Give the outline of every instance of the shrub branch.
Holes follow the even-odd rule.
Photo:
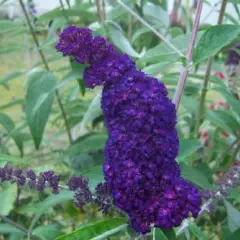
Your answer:
[[[50,69],[48,63],[42,50],[41,50],[39,42],[34,29],[32,25],[27,11],[23,2],[23,0],[19,0],[19,2],[25,17],[29,28],[34,41],[36,46],[38,50],[38,52],[44,65],[46,70],[49,71],[50,71]],[[71,132],[70,127],[67,116],[58,90],[56,88],[55,92],[58,104],[60,108],[64,121],[67,132],[68,138],[70,143],[72,143],[73,142]]]

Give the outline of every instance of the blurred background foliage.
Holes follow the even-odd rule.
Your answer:
[[[83,67],[57,53],[54,46],[60,31],[70,23],[79,27],[88,26],[97,34],[105,36],[120,50],[130,55],[136,62],[138,67],[150,75],[157,77],[166,84],[169,90],[169,97],[173,96],[184,60],[146,26],[140,22],[114,0],[78,0],[72,1],[60,0],[56,8],[40,14],[33,0],[24,1],[24,4],[40,46],[36,45],[18,1],[0,0],[0,85],[1,89],[0,108],[0,167],[9,164],[25,168],[32,167],[37,173],[51,168],[61,176],[64,181],[74,174],[86,176],[89,180],[92,189],[103,179],[101,166],[104,160],[103,148],[107,137],[100,105],[101,88],[90,90],[84,88],[82,76]],[[240,7],[239,1],[229,0],[228,4],[234,12],[225,11],[223,22],[235,27],[231,35],[228,28],[211,33],[204,47],[197,44],[195,55],[196,61],[191,67],[178,115],[178,129],[180,140],[180,150],[178,158],[184,177],[196,184],[203,189],[215,188],[215,181],[226,172],[239,159],[240,115],[239,91],[240,73],[238,64],[225,65],[229,49],[233,49],[239,41]],[[29,229],[40,239],[52,239],[79,228],[80,237],[75,239],[88,240],[121,225],[123,221],[116,218],[108,219],[100,213],[94,204],[89,204],[80,211],[72,205],[73,196],[67,191],[53,197],[49,192],[39,194],[26,189],[20,189],[15,185],[5,184],[0,187],[0,216],[6,216]],[[123,2],[165,37],[180,51],[185,55],[195,15],[197,1],[175,1],[174,6],[166,0],[138,1],[128,0]],[[225,203],[219,202],[214,213],[203,215],[196,225],[192,225],[186,234],[178,239],[240,239],[240,192],[237,188],[232,190]],[[214,57],[209,82],[207,95],[204,105],[204,116],[200,119],[200,129],[196,124],[198,116],[200,98],[205,76],[208,57]],[[204,6],[208,6],[208,12],[202,20],[196,41],[198,41],[214,23],[205,23],[205,18],[219,12],[220,2],[204,1]],[[0,225],[0,239],[26,239],[25,233],[2,221]],[[138,239],[129,229],[125,229],[110,239]],[[156,239],[168,239],[160,233],[156,233]],[[39,51],[45,55],[46,63],[42,61]],[[9,8],[16,9],[14,15],[9,14]]]

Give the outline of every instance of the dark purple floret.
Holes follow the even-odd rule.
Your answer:
[[[97,197],[95,201],[99,204],[100,208],[101,211],[106,214],[108,213],[108,211],[112,204],[112,190],[110,186],[107,182],[102,183],[98,184],[95,190],[96,190],[96,193]]]
[[[104,39],[103,37],[97,36],[98,37],[94,37],[92,42],[91,49],[92,51],[91,62],[98,60],[104,59],[107,56],[113,52],[114,52],[113,46]]]
[[[46,186],[50,186],[52,188],[52,192],[55,194],[57,194],[59,191],[59,183],[60,179],[59,176],[55,175],[56,174],[52,171],[47,171],[40,174],[39,179],[37,182],[36,186],[39,191],[43,191],[44,190]]]
[[[25,171],[24,171],[18,168],[12,168],[8,166],[4,166],[6,167],[0,168],[0,181],[2,182],[6,181],[10,181],[13,183],[17,182],[16,183],[20,186],[28,185],[31,189],[35,188],[39,191],[45,191],[43,190],[47,187],[51,187],[53,193],[56,194],[59,192],[59,180],[60,182],[59,176],[58,176],[52,171],[41,172],[38,178],[32,169]]]
[[[85,50],[89,53],[89,65],[84,72],[84,82],[86,87],[92,88],[98,85],[103,85],[101,105],[105,118],[105,124],[109,136],[105,146],[105,162],[103,166],[103,170],[106,183],[97,187],[97,193],[104,192],[110,193],[116,206],[129,215],[130,224],[136,231],[144,234],[151,231],[151,225],[163,228],[170,228],[180,225],[183,220],[189,216],[196,217],[200,211],[201,197],[197,188],[192,184],[182,179],[179,167],[175,159],[178,155],[179,143],[178,135],[175,127],[177,120],[175,106],[168,97],[168,93],[165,85],[155,78],[148,76],[144,73],[137,70],[135,64],[128,55],[120,53],[113,48],[107,41],[100,37],[92,37],[92,41]],[[65,46],[64,38],[68,39],[68,32],[70,31],[71,40],[67,46],[68,54],[76,59],[85,57],[85,52],[76,51],[74,43],[78,42],[75,37],[77,31],[86,31],[69,27],[60,36],[60,43]],[[69,187],[75,191],[79,185],[85,186],[79,178],[71,179]],[[80,192],[75,196],[80,206],[83,202],[83,192]],[[109,198],[105,196],[99,199],[100,203]],[[57,48],[65,54],[65,47]]]
[[[95,61],[101,60],[113,52],[113,46],[100,36],[94,37],[91,30],[87,28],[78,28],[74,26],[70,26],[62,31],[59,37],[59,41],[56,45],[57,51],[62,52],[63,56],[71,56],[76,62],[83,63],[91,63]]]
[[[75,203],[76,207],[80,208],[86,203],[92,201],[92,194],[89,188],[88,184],[88,180],[87,180],[80,176],[74,176],[69,180],[68,184],[69,190],[74,191],[75,193],[74,198],[75,196]]]
[[[80,29],[74,26],[71,26],[67,28],[60,34],[59,40],[60,39],[56,46],[56,49],[60,52],[62,52],[64,56],[72,56],[77,62],[82,63],[87,63],[90,61],[91,55],[92,34],[91,30],[87,28],[82,28]]]
[[[30,169],[26,171],[26,177],[33,181],[37,180],[36,179],[36,175],[35,172],[31,169]]]
[[[135,68],[135,63],[130,59],[128,55],[114,52],[110,52],[112,53],[105,59],[93,62],[89,67],[85,69],[84,74],[84,82],[86,87],[91,88],[92,88],[98,85],[103,85],[106,81],[111,82],[117,81],[118,79],[124,75],[125,71],[129,70],[130,69]]]

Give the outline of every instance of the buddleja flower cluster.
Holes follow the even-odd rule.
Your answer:
[[[41,192],[45,190],[46,187],[50,187],[52,190],[53,194],[58,194],[60,189],[59,186],[60,177],[57,175],[52,171],[47,171],[40,173],[38,177],[32,169],[25,171],[24,171],[18,168],[13,168],[9,166],[4,166],[6,167],[0,168],[0,183],[1,183],[9,181],[13,183],[17,183],[20,186],[28,185],[31,189],[35,189]]]
[[[114,204],[129,215],[130,224],[137,232],[144,233],[150,232],[150,226],[165,228],[171,228],[180,225],[183,220],[189,216],[196,217],[200,211],[201,197],[197,188],[192,184],[181,177],[179,166],[175,160],[178,154],[179,142],[177,132],[175,128],[176,122],[176,113],[174,104],[168,99],[166,87],[158,79],[151,77],[136,69],[135,64],[127,54],[120,53],[102,37],[94,37],[88,28],[78,28],[74,26],[70,26],[61,33],[59,41],[56,46],[57,50],[62,52],[64,56],[70,56],[78,63],[90,64],[84,71],[84,81],[86,87],[92,88],[98,85],[103,85],[101,104],[105,119],[105,123],[109,136],[105,146],[105,162],[103,168],[107,188],[110,189]]]
[[[63,189],[69,190],[74,192],[75,206],[81,209],[85,203],[89,202],[94,201],[100,205],[100,209],[106,213],[111,204],[108,199],[110,195],[108,188],[106,184],[99,184],[96,188],[96,197],[93,196],[89,188],[89,184],[88,180],[81,176],[72,176],[68,182],[67,186],[63,186],[59,185],[60,181],[60,177],[50,170],[42,172],[38,175],[31,169],[24,171],[18,168],[14,168],[10,166],[6,165],[5,167],[0,168],[0,183],[9,182],[18,184],[19,187],[27,186],[31,189],[34,189],[42,193],[46,188],[51,189],[53,194],[57,194]]]

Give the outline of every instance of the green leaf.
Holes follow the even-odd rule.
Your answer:
[[[22,233],[22,231],[9,224],[5,223],[1,223],[0,226],[0,233],[4,234],[13,233]]]
[[[181,100],[180,104],[187,110],[192,113],[195,113],[197,109],[198,103],[198,102],[195,98],[191,97],[189,97],[183,94],[181,98]]]
[[[197,223],[191,222],[189,226],[190,231],[197,237],[197,239],[203,240],[207,240],[207,238],[203,232],[201,230],[196,224]]]
[[[161,63],[152,64],[142,69],[144,70],[141,70],[147,74],[154,76],[162,72],[162,70],[163,70],[168,66],[171,64],[172,65],[170,62],[159,62]]]
[[[198,141],[200,140],[194,139],[185,139],[180,142],[180,148],[178,158],[179,161],[184,161],[184,159],[191,155],[191,154],[195,152],[200,148],[202,147],[202,144]]]
[[[89,179],[89,187],[92,192],[94,192],[95,188],[97,185],[98,184],[104,181],[103,171],[102,169],[102,165],[97,165],[99,166],[90,167],[92,168],[85,170],[87,171],[82,172],[82,174],[85,178]]]
[[[13,134],[12,132],[15,128],[15,124],[11,118],[7,115],[3,113],[0,113],[0,124],[2,124],[7,131],[10,136],[11,134],[11,136],[16,144],[21,154],[23,154],[23,141],[22,143],[21,135],[19,131],[15,131]]]
[[[227,212],[228,225],[230,230],[232,233],[239,229],[240,227],[240,214],[239,210],[234,207],[231,203],[225,200],[224,201],[224,202]]]
[[[228,0],[228,2],[238,4],[240,4],[239,0]]]
[[[57,84],[55,88],[58,89],[63,88],[61,87],[65,86],[65,84],[71,82],[73,80],[74,80],[79,77],[79,74],[75,72],[71,72],[73,71],[69,72],[65,75],[63,77],[59,83]]]
[[[81,123],[81,126],[85,126],[90,123],[91,123],[98,117],[102,114],[101,103],[100,104],[101,96],[101,92],[100,90],[90,104],[86,112],[85,113]]]
[[[86,19],[90,22],[91,22],[97,21],[97,17],[96,14],[90,12],[86,10],[78,8],[74,8],[70,9],[65,9],[64,11],[60,9],[55,9],[51,11],[49,11],[41,15],[38,19],[38,21],[48,21],[53,20],[53,19],[62,17],[65,14],[69,17],[74,16],[80,17],[82,19]],[[65,13],[64,12],[65,10]]]
[[[155,47],[150,49],[141,57],[141,61],[145,62],[158,63],[160,62],[158,61],[176,61],[179,59],[179,55],[168,46],[165,42],[161,42],[160,44]],[[171,40],[171,43],[176,47],[183,53],[185,52],[188,46],[190,35],[181,35]]]
[[[81,153],[88,152],[94,150],[99,150],[104,148],[106,140],[107,140],[107,135],[105,134],[99,134],[95,133],[97,134],[92,134],[87,136],[84,138],[80,139],[75,143],[71,146],[69,148],[66,153],[71,156],[78,154],[76,153]]]
[[[168,240],[168,239],[160,228],[154,228],[153,235],[154,233],[153,240]]]
[[[168,27],[169,25],[169,19],[168,12],[166,11],[160,7],[152,3],[149,3],[148,1],[148,3],[144,5],[143,10],[144,15],[148,16],[148,17],[152,18],[153,21],[157,23],[161,23],[164,27]]]
[[[11,162],[11,163],[24,165],[28,164],[29,161],[25,159],[19,157],[8,155],[4,155],[0,154],[0,166],[3,161],[3,163],[7,162]]]
[[[115,45],[122,51],[128,54],[133,57],[138,58],[140,57],[139,53],[138,53],[134,50],[132,46],[128,40],[124,35],[121,29],[119,29],[119,27],[114,24],[110,22],[109,23],[109,32],[110,38],[114,44]]]
[[[43,214],[47,213],[48,209],[51,207],[55,206],[55,205],[64,203],[66,201],[72,200],[73,198],[73,193],[69,191],[61,191],[59,194],[55,195],[51,195],[42,202],[38,206],[37,212],[30,225],[29,231],[33,230],[33,229],[35,225],[41,217]]]
[[[204,189],[208,189],[213,187],[212,186],[209,182],[208,180],[202,172],[197,169],[193,167],[191,167],[183,163],[180,163],[181,173],[183,177],[192,182],[200,187]]]
[[[125,218],[109,218],[111,219],[106,219],[90,223],[82,227],[71,233],[61,236],[55,240],[97,240],[104,239],[103,237],[102,239],[103,234],[111,231],[121,226],[120,230],[125,229],[123,228],[127,227],[126,220]],[[101,238],[97,238],[100,236]]]
[[[150,32],[152,31],[148,28],[146,27],[142,27],[138,29],[133,33],[133,35],[131,41],[133,43],[142,35],[146,33]],[[155,30],[156,29],[158,28],[160,24],[159,24],[152,26]]]
[[[229,236],[228,236],[227,240],[235,240],[240,239],[240,228],[234,232]]]
[[[16,199],[17,195],[17,186],[16,184],[12,184],[8,186],[1,192],[0,193],[0,207],[1,205],[0,211],[0,215],[7,216],[11,211],[14,207],[14,203]]]
[[[52,226],[40,226],[36,228],[35,228],[33,232],[33,235],[40,237],[41,240],[46,240],[55,239],[60,236],[64,234],[64,233],[57,228]]]
[[[127,16],[127,14],[125,10],[125,9],[118,5],[115,6],[109,11],[106,12],[106,17],[107,21],[120,21],[118,20],[123,19],[123,17]]]
[[[215,111],[209,110],[207,109],[205,113],[206,119],[208,119],[212,124],[221,129],[223,129],[228,132],[230,132],[235,135],[237,129],[234,128],[235,123],[237,126],[238,124],[235,119],[231,115],[226,113],[223,111]],[[229,124],[232,123],[233,125]]]
[[[237,130],[240,129],[240,124],[233,114],[232,113],[231,111],[223,111],[219,110],[214,112],[218,115],[219,119],[220,118],[224,121],[227,126],[229,126],[231,132],[235,135],[237,134]],[[239,106],[240,108],[240,105]]]
[[[200,62],[204,60],[217,54],[220,49],[229,44],[237,37],[240,32],[240,26],[235,25],[231,25],[224,24],[211,27],[205,31],[203,35],[199,41],[194,52],[193,60],[195,64]]]
[[[4,85],[11,80],[12,80],[24,74],[25,72],[24,70],[20,70],[22,71],[12,72],[7,74],[0,78],[0,84]]]
[[[72,61],[71,64],[72,72],[76,75],[78,76],[77,79],[79,86],[81,90],[82,96],[84,96],[85,92],[85,86],[83,80],[83,73],[86,67],[86,65],[84,64],[80,64],[76,62]]]
[[[56,35],[56,31],[60,28],[64,28],[66,26],[67,22],[66,18],[63,15],[62,17],[54,19],[48,31],[47,37],[45,43],[41,43],[44,44],[44,45],[51,40],[55,39]]]
[[[53,103],[54,95],[53,91],[56,85],[56,77],[53,73],[49,72],[41,72],[40,74],[36,74],[37,77],[33,78],[30,82],[27,90],[26,101],[26,116],[34,142],[36,149],[38,149],[41,143],[44,131],[51,109]]]
[[[169,240],[176,240],[177,239],[176,234],[175,235],[174,229],[162,229],[162,230],[164,234],[167,238]]]

